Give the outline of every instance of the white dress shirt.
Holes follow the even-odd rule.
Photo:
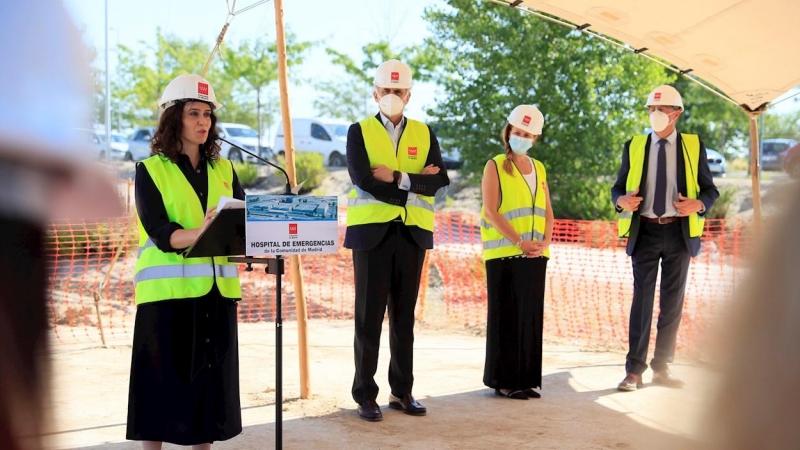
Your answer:
[[[671,134],[665,138],[668,142],[665,146],[666,156],[666,207],[663,217],[672,217],[679,215],[672,201],[678,201],[677,172],[677,159],[678,155],[677,146],[677,130],[673,130]],[[646,190],[642,204],[641,215],[650,218],[657,218],[653,211],[653,203],[655,195],[655,189],[658,166],[658,157],[659,147],[658,142],[662,139],[653,132],[651,138],[647,171]]]
[[[397,154],[399,140],[405,127],[407,119],[404,116],[396,127],[392,121],[381,112],[380,115],[384,126],[393,144],[396,156]],[[397,187],[403,190],[409,191],[411,186],[410,183],[410,178],[407,173],[401,171],[401,180]]]

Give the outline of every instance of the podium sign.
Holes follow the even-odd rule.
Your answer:
[[[334,196],[250,195],[246,195],[246,256],[338,253],[338,198]]]

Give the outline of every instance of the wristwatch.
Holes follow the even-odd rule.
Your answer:
[[[402,173],[399,171],[394,171],[393,174],[393,181],[396,185],[400,181],[402,177]]]
[[[515,244],[515,246],[521,249],[521,246],[523,242],[523,238],[521,236],[518,241]]]

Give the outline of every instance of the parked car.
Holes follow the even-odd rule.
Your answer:
[[[451,150],[447,151],[443,149],[441,149],[442,158],[444,165],[447,170],[456,170],[462,168],[463,162],[460,157],[460,153],[456,150]]]
[[[217,132],[220,137],[231,141],[241,147],[266,159],[270,156],[269,147],[264,145],[263,140],[261,145],[259,145],[258,132],[249,126],[242,124],[217,122]],[[260,163],[257,159],[232,147],[228,144],[220,141],[221,147],[220,155],[234,162],[245,162]]]
[[[90,129],[77,129],[81,136],[81,139],[94,149],[93,151],[97,156],[98,160],[106,160],[108,156],[108,152],[97,133]]]
[[[134,130],[128,141],[128,152],[130,155],[130,160],[139,161],[147,158],[151,156],[150,142],[155,131],[155,127],[151,126],[146,127],[140,127]]]
[[[720,153],[714,150],[710,149],[706,149],[708,165],[713,176],[722,177],[726,176],[727,165],[726,158]]]
[[[326,118],[300,118],[292,120],[295,150],[320,153],[323,157],[324,164],[333,167],[344,167],[346,163],[346,141],[349,122],[341,120]],[[279,123],[273,147],[275,155],[283,155],[285,148],[284,136],[282,123]]]
[[[254,153],[259,154],[258,144],[258,133],[250,127],[242,124],[217,122],[217,132],[221,138],[228,140],[241,147]],[[151,155],[150,143],[155,132],[155,127],[151,126],[136,128],[129,139],[129,152],[131,153],[132,159],[136,161],[147,158]],[[257,162],[256,158],[250,156],[231,146],[227,143],[220,141],[220,155],[234,162]],[[266,149],[262,147],[261,154],[264,155]]]
[[[791,147],[783,153],[783,167],[784,171],[788,173],[793,179],[800,179],[800,143],[797,143]]]
[[[777,139],[764,139],[761,148],[761,168],[764,170],[782,170],[783,166],[783,153],[798,142],[792,139],[779,138]]]
[[[132,160],[132,156],[128,150],[129,148],[128,140],[126,136],[120,133],[111,132],[110,158],[116,160]],[[106,136],[104,132],[100,131],[97,134],[102,144],[105,144],[106,140]]]

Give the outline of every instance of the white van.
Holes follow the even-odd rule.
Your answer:
[[[217,127],[218,135],[222,138],[229,140],[247,150],[266,159],[265,152],[268,152],[268,148],[262,144],[260,147],[259,144],[258,133],[252,128],[246,125],[234,123],[218,122]],[[232,147],[228,144],[220,141],[220,155],[234,162],[243,162],[260,163],[255,158]]]
[[[346,163],[346,152],[345,148],[348,128],[351,123],[343,120],[322,118],[298,118],[292,120],[294,139],[295,151],[316,152],[322,154],[325,165],[336,167],[344,167]],[[283,125],[279,123],[276,134],[273,150],[276,155],[283,155],[285,147]]]

